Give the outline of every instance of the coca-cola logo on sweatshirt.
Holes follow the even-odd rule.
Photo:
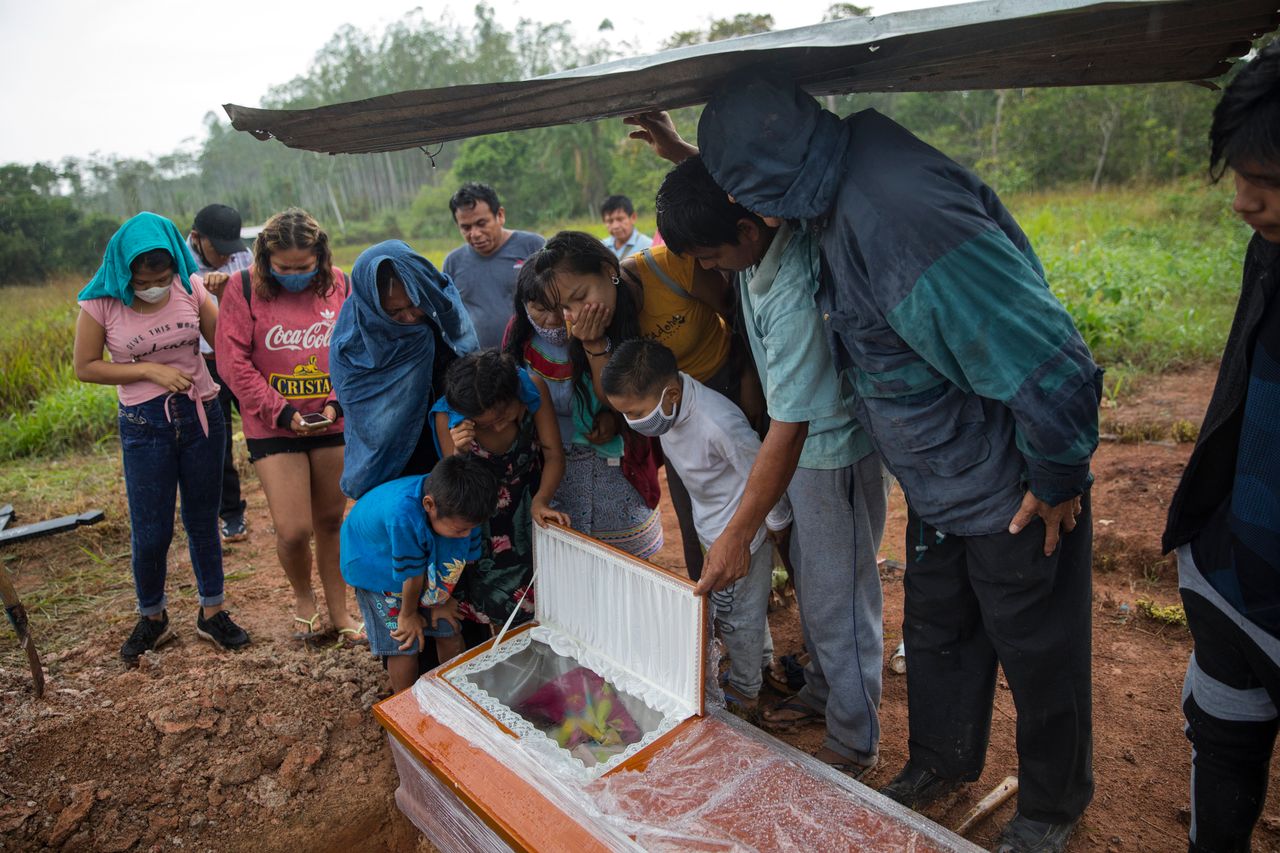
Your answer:
[[[305,329],[301,328],[286,329],[282,324],[277,324],[266,332],[264,344],[267,349],[272,351],[289,350],[314,350],[329,347],[334,324],[335,312],[326,309],[321,311],[321,319],[313,323]]]

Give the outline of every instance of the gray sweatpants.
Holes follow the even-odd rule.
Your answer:
[[[721,639],[730,659],[727,682],[745,698],[756,698],[762,685],[762,670],[772,662],[773,645],[767,619],[767,610],[771,587],[774,549],[770,539],[765,538],[751,555],[748,574],[725,589],[710,594],[713,616],[718,626]]]
[[[824,746],[859,764],[875,763],[880,735],[878,712],[882,688],[883,648],[883,600],[876,560],[883,533],[890,480],[884,471],[878,454],[873,453],[851,466],[833,470],[797,469],[788,490],[794,514],[791,550],[802,629],[811,662],[805,672],[806,682],[796,699],[826,715],[827,735]]]

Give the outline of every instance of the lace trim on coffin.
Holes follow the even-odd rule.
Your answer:
[[[555,773],[583,783],[589,782],[618,766],[668,732],[693,713],[668,694],[627,673],[611,661],[564,636],[542,626],[536,626],[442,674],[444,678],[473,702],[516,735],[522,745],[541,760],[542,764]],[[638,741],[604,762],[588,767],[541,730],[471,680],[468,676],[481,672],[527,648],[533,640],[544,643],[559,655],[570,658],[600,675],[621,691],[640,699],[662,715],[661,723]]]

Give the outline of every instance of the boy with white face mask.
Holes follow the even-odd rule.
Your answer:
[[[638,337],[619,345],[602,372],[601,383],[609,402],[637,433],[660,437],[667,463],[673,467],[687,487],[692,501],[694,523],[703,547],[710,547],[736,512],[761,443],[742,411],[728,399],[679,371],[672,351],[655,341]],[[772,643],[767,624],[767,608],[773,563],[772,538],[780,538],[791,525],[792,513],[785,496],[770,513],[750,543],[750,568],[747,576],[710,596],[721,637],[731,659],[725,690],[727,706],[754,718],[763,671],[772,661]]]

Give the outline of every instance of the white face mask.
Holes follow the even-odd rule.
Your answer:
[[[674,403],[670,415],[663,411],[663,405],[666,391],[674,386],[667,386],[660,395],[657,405],[649,414],[642,418],[634,420],[624,415],[624,419],[630,428],[642,435],[652,437],[658,437],[668,432],[673,425],[676,415],[676,407]]]
[[[170,286],[166,285],[142,290],[134,290],[135,297],[139,298],[148,303],[154,304],[162,301],[170,291]]]

